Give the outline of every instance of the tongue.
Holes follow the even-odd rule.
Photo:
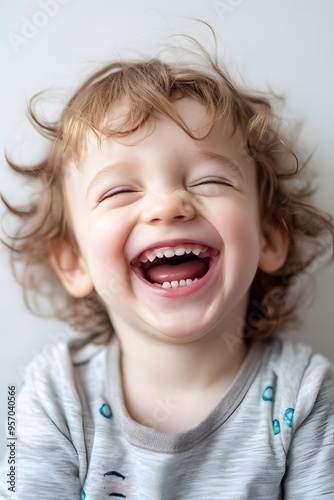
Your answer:
[[[204,260],[200,260],[199,259],[185,262],[178,264],[169,264],[165,263],[158,265],[153,266],[145,270],[146,277],[153,283],[157,283],[161,284],[164,282],[178,281],[182,280],[200,278],[205,274],[207,270],[207,266]]]

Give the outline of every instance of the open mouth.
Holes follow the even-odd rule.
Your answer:
[[[209,270],[212,262],[213,257],[219,253],[218,251],[203,245],[195,244],[188,244],[174,247],[161,247],[144,251],[135,260],[131,265],[137,273],[148,282],[158,287],[167,288],[175,288],[189,286],[203,278]]]

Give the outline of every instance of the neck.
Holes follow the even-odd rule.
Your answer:
[[[218,325],[215,329],[195,341],[182,343],[177,343],[170,340],[155,336],[144,335],[137,331],[129,330],[128,326],[122,327],[118,321],[117,329],[121,347],[121,366],[124,400],[130,416],[139,422],[155,427],[163,431],[182,431],[195,425],[209,413],[221,399],[229,388],[238,372],[248,351],[248,347],[240,337],[234,337],[234,342],[227,342],[222,332],[227,331],[238,331],[235,324],[233,330],[231,322],[228,329],[224,330],[222,325]],[[170,413],[160,415],[163,420],[151,419],[162,403],[164,409],[170,405]],[[174,413],[173,408],[178,408]]]
[[[221,334],[217,335],[211,334],[193,342],[185,343],[175,343],[137,336],[135,340],[128,342],[121,341],[122,360],[121,365],[124,376],[135,376],[137,380],[147,384],[168,389],[186,390],[195,389],[203,390],[213,385],[229,375],[238,371],[247,352],[247,346],[240,338],[233,345],[227,344]]]

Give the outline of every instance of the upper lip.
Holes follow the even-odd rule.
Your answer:
[[[142,249],[131,259],[130,264],[132,266],[140,266],[141,262],[140,258],[146,253],[153,253],[161,248],[166,249],[174,249],[178,247],[185,247],[188,245],[196,246],[207,249],[207,251],[211,256],[218,255],[219,250],[205,242],[199,240],[191,239],[175,239],[171,240],[164,240],[157,242],[152,243]]]

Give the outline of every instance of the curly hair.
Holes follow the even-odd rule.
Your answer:
[[[307,161],[302,164],[291,147],[282,137],[270,96],[248,92],[234,84],[215,58],[205,53],[205,63],[201,66],[179,62],[168,63],[159,58],[136,61],[113,62],[98,70],[79,87],[67,104],[56,122],[48,122],[38,117],[34,107],[39,94],[32,99],[28,111],[30,119],[37,130],[51,141],[49,152],[42,161],[32,166],[20,166],[7,158],[8,163],[13,170],[39,184],[39,192],[24,209],[15,207],[4,200],[6,207],[20,222],[18,230],[4,243],[10,248],[15,274],[21,282],[27,305],[37,313],[48,296],[54,316],[65,321],[86,334],[94,342],[107,342],[114,331],[102,300],[95,291],[83,298],[72,298],[60,284],[50,260],[50,245],[58,241],[66,241],[79,252],[67,212],[63,178],[69,160],[79,160],[84,154],[88,132],[93,131],[99,142],[105,137],[126,135],[139,128],[155,113],[162,113],[176,123],[193,139],[197,139],[181,118],[174,105],[177,100],[188,97],[205,106],[212,120],[211,127],[223,117],[232,118],[235,127],[240,127],[244,138],[243,149],[256,163],[259,204],[263,231],[268,224],[286,227],[289,239],[289,251],[285,264],[276,272],[270,275],[258,269],[251,286],[247,315],[243,328],[244,336],[259,340],[275,335],[296,319],[301,298],[295,286],[301,276],[307,274],[312,263],[324,256],[329,262],[333,256],[334,227],[330,216],[315,208],[311,203],[312,185],[306,176]],[[117,121],[110,122],[111,111],[122,108]]]

